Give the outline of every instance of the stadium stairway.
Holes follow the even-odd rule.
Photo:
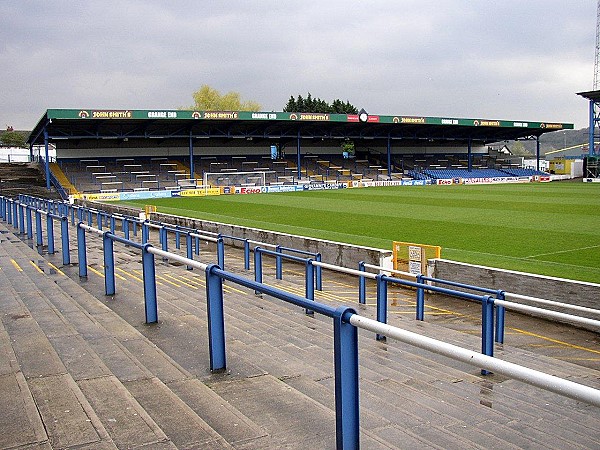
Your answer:
[[[76,264],[62,267],[59,255],[40,255],[0,223],[0,285],[4,294],[0,302],[0,430],[0,448],[269,448],[335,448],[335,433],[332,324],[328,318],[306,316],[302,310],[275,300],[260,297],[231,283],[225,283],[225,301],[228,372],[212,375],[208,369],[204,275],[157,259],[159,324],[144,325],[140,255],[133,249],[116,246],[117,294],[105,297],[100,239],[88,238],[89,279],[79,281]],[[482,377],[477,369],[400,343],[375,341],[371,333],[361,332],[359,341],[361,409],[361,446],[369,448],[600,448],[600,409],[495,375]],[[506,346],[497,351],[500,357],[599,388],[600,372]],[[423,322],[393,316],[390,323],[475,350],[480,346],[479,338]],[[273,282],[272,269],[266,265],[269,284],[302,293],[301,278],[287,268],[281,281]],[[372,318],[375,314],[373,306],[363,306],[358,312]],[[228,255],[227,264],[232,267],[241,263]],[[326,295],[318,301],[333,302]]]

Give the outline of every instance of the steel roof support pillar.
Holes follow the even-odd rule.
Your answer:
[[[592,157],[595,153],[595,138],[596,134],[595,132],[597,124],[600,120],[600,117],[597,117],[595,112],[596,110],[596,103],[592,100],[590,100],[589,113],[589,130],[588,151],[588,155]]]
[[[387,163],[388,169],[387,174],[388,172],[388,177],[391,181],[391,175],[392,171],[391,166],[392,165],[391,160],[391,138],[389,134],[388,133],[387,144]]]
[[[46,127],[44,127],[43,135],[44,135],[45,158],[45,167],[46,181],[46,185],[47,191],[51,189],[50,179],[49,156],[49,136]]]
[[[194,171],[195,173],[194,164],[194,152],[193,139],[192,132],[190,129],[189,136],[189,147],[190,167],[190,179],[194,179],[195,178]]]
[[[300,131],[298,131],[297,136],[297,177],[299,181],[302,177],[301,172],[301,142]]]
[[[468,172],[472,172],[472,142],[471,138],[469,138],[468,143]]]
[[[536,170],[540,171],[540,143],[539,136],[536,136]]]

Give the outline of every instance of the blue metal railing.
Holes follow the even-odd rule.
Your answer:
[[[210,369],[214,372],[226,371],[225,318],[223,307],[223,279],[306,309],[333,319],[336,429],[336,447],[340,449],[358,448],[360,441],[358,355],[358,327],[374,331],[377,335],[386,336],[483,368],[482,372],[493,370],[574,399],[600,406],[600,391],[575,383],[464,349],[359,316],[354,309],[345,306],[333,307],[268,286],[256,280],[251,280],[224,270],[216,264],[207,265],[154,247],[148,243],[139,243],[90,226],[80,221],[77,226],[77,238],[80,276],[87,276],[87,253],[85,231],[102,235],[105,272],[105,295],[114,295],[116,290],[114,272],[114,241],[142,250],[146,323],[156,323],[158,319],[155,266],[154,255],[176,260],[205,271]],[[493,319],[493,298],[460,292],[464,298],[482,301],[488,334],[492,331],[489,325]],[[0,198],[0,215],[8,222],[18,214],[18,208]],[[389,281],[417,288],[421,284],[377,274],[377,281],[384,286]],[[429,285],[427,289],[441,293],[457,293],[448,289]],[[259,249],[254,255],[268,251]],[[67,215],[60,218],[68,223]],[[302,259],[291,255],[285,257]]]

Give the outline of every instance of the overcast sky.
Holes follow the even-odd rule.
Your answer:
[[[337,97],[371,113],[566,122],[582,128],[588,125],[588,104],[575,93],[593,89],[596,16],[596,0],[452,0],[444,1],[372,0],[359,2],[350,0],[176,1],[146,0],[58,1],[2,0],[0,16],[0,127],[11,125],[18,129],[32,129],[47,108],[166,109],[192,105],[192,93],[205,83],[224,93],[237,90],[243,99],[259,101],[265,111],[281,111],[291,95],[310,93],[330,102]]]

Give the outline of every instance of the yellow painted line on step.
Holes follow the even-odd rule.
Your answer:
[[[173,282],[167,279],[162,276],[158,275],[156,275],[156,279],[159,279],[165,282],[166,283],[170,284],[176,287],[181,287],[180,285]]]
[[[116,270],[135,280],[143,283],[143,279],[140,278],[120,268],[116,268]]]
[[[88,265],[88,270],[89,270],[94,273],[98,275],[103,278],[104,278],[104,274],[101,272]]]
[[[510,328],[510,329],[518,332],[525,335],[536,337],[540,339],[555,343],[569,348],[576,349],[592,353],[600,354],[600,350],[591,349],[589,348],[569,343],[538,334],[515,328]]]
[[[10,260],[12,264],[15,268],[17,271],[22,272],[23,270],[15,260],[11,258]]]
[[[49,262],[48,261],[48,265],[52,268],[58,273],[61,275],[66,276],[64,272],[61,271],[58,267],[53,264]]]
[[[600,358],[586,358],[568,357],[559,357],[559,359],[567,361],[600,361]]]
[[[143,275],[143,271],[139,270],[134,270],[131,272],[135,273],[139,275]],[[157,285],[161,285],[161,286],[164,284],[157,280],[155,281]]]
[[[29,261],[32,266],[40,273],[44,274],[44,272],[35,262],[30,260],[31,261]]]
[[[120,275],[117,273],[115,273],[114,276],[119,279],[125,281],[127,281],[127,279],[121,275]],[[103,269],[104,269],[104,266],[101,265],[100,267]]]
[[[177,277],[173,277],[172,275],[166,274],[164,276],[182,284],[195,290],[199,289],[198,288],[198,287],[186,282],[182,280]]]

